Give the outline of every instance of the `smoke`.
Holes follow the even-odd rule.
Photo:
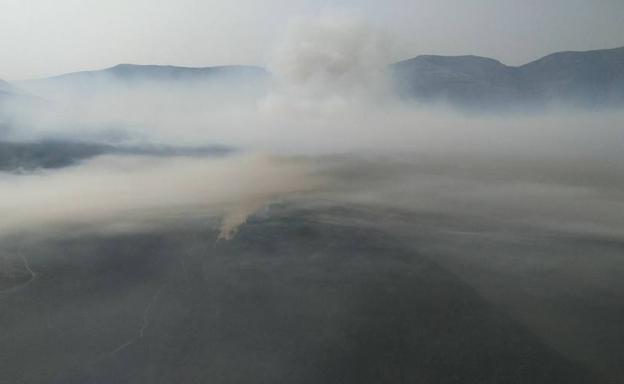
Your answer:
[[[390,55],[388,39],[383,33],[360,19],[345,15],[325,14],[316,19],[304,18],[291,22],[284,38],[275,51],[270,67],[275,76],[277,88],[262,103],[263,112],[277,114],[293,113],[308,115],[318,115],[338,113],[355,104],[366,102],[379,102],[389,95],[389,86],[386,76],[386,69]]]
[[[299,19],[292,22],[270,58],[271,84],[242,84],[227,78],[216,79],[209,83],[198,83],[179,80],[156,81],[146,76],[141,82],[128,82],[106,73],[86,75],[77,80],[69,78],[24,82],[21,86],[44,100],[33,105],[18,100],[8,108],[14,128],[11,133],[13,139],[30,140],[45,137],[108,141],[114,140],[176,144],[220,144],[271,151],[285,151],[329,152],[353,147],[344,140],[353,134],[354,125],[365,134],[369,127],[353,120],[364,111],[379,110],[392,99],[386,71],[391,43],[385,34],[359,18],[329,13],[317,19]],[[339,140],[326,140],[327,136],[335,136]],[[336,121],[345,123],[337,129]],[[364,144],[356,141],[354,147]]]
[[[272,76],[267,82],[237,81],[224,77],[209,83],[175,80],[151,80],[148,75],[139,82],[125,82],[121,79],[104,75],[88,79],[77,85],[62,81],[25,83],[24,87],[42,98],[34,104],[20,99],[6,108],[12,128],[4,137],[15,140],[34,140],[42,138],[68,138],[76,140],[184,145],[219,144],[267,152],[320,154],[370,151],[390,153],[401,151],[442,154],[446,153],[511,154],[547,157],[611,155],[621,152],[623,112],[582,112],[571,110],[557,110],[535,115],[467,115],[442,107],[432,107],[403,102],[394,95],[387,71],[393,45],[389,36],[377,28],[356,17],[327,13],[315,19],[299,19],[292,22],[269,60]]]
[[[0,113],[0,140],[60,139],[130,145],[202,146],[218,144],[243,150],[224,158],[128,156],[101,156],[60,169],[0,174],[0,241],[14,234],[40,234],[129,233],[171,228],[183,222],[218,229],[217,240],[230,240],[251,215],[276,200],[291,203],[285,211],[305,215],[261,230],[280,230],[294,222],[296,235],[281,246],[273,236],[261,239],[272,251],[289,253],[302,244],[315,254],[301,265],[324,266],[337,262],[345,268],[336,275],[342,289],[351,287],[341,278],[352,276],[362,284],[381,275],[348,270],[359,260],[374,260],[382,269],[393,263],[401,268],[411,263],[409,253],[397,253],[375,234],[363,258],[343,258],[350,244],[370,232],[343,230],[338,226],[315,227],[301,221],[327,218],[338,224],[373,226],[388,232],[415,252],[417,269],[428,264],[417,260],[432,258],[440,266],[457,255],[450,272],[477,287],[485,282],[483,296],[504,308],[523,302],[518,313],[553,325],[551,313],[557,313],[562,323],[575,313],[600,311],[584,319],[615,318],[612,303],[623,296],[609,287],[619,287],[624,230],[624,111],[598,112],[554,110],[539,114],[468,115],[439,106],[431,107],[404,102],[394,94],[387,71],[393,44],[384,32],[358,18],[327,13],[316,19],[293,20],[270,59],[271,79],[247,86],[222,78],[213,83],[148,79],[133,83],[105,75],[70,86],[62,81],[24,83],[27,94],[5,102]],[[596,288],[581,307],[577,297],[592,280]],[[186,242],[181,250],[191,250],[201,243],[176,236],[172,240]],[[213,277],[223,273],[219,259],[205,266],[216,266]],[[556,272],[563,265],[579,272],[569,275]],[[570,332],[593,328],[580,321]],[[303,274],[296,273],[279,286],[286,286]],[[316,249],[318,239],[337,239]],[[504,292],[517,284],[519,295]],[[326,231],[337,231],[331,237],[315,236]],[[272,277],[263,269],[261,283]],[[545,335],[562,335],[547,328]],[[308,294],[311,279],[303,281]],[[596,307],[597,297],[608,299]],[[280,262],[279,272],[290,270]],[[582,336],[579,349],[587,347]],[[248,293],[247,281],[240,292]],[[43,269],[47,260],[37,259]],[[136,268],[145,267],[137,258]]]
[[[332,198],[359,200],[366,190],[377,195],[371,202],[417,210],[473,207],[475,212],[492,212],[531,220],[542,212],[541,222],[562,220],[572,226],[576,215],[580,222],[617,230],[621,222],[611,214],[621,207],[624,133],[622,112],[581,112],[573,110],[556,110],[541,114],[467,115],[441,107],[434,108],[403,102],[393,94],[386,69],[393,45],[386,33],[358,18],[327,13],[316,19],[299,19],[291,23],[270,59],[271,81],[242,87],[227,81],[209,84],[178,81],[143,81],[133,84],[106,77],[71,88],[51,82],[28,90],[42,97],[38,102],[14,101],[4,112],[10,114],[10,128],[5,137],[15,140],[53,138],[138,144],[197,145],[221,144],[256,151],[283,155],[302,154],[323,157],[334,154],[355,154],[371,168],[362,170],[357,162],[347,161],[350,171],[364,176],[364,180],[346,178],[326,170],[331,183],[322,184]],[[197,205],[213,213],[226,206],[221,237],[229,238],[246,217],[273,197],[299,192],[318,185],[306,166],[265,157],[237,157],[224,160],[160,160],[136,158],[122,160],[106,157],[64,171],[22,176],[3,176],[0,185],[0,208],[4,214],[0,222],[5,232],[40,224],[92,220],[110,222],[133,218],[135,211],[146,213],[182,207],[191,213]],[[592,195],[587,204],[601,207],[599,215],[575,208],[571,201]],[[345,195],[332,193],[343,190],[344,180],[354,183]],[[383,177],[371,170],[384,167]]]
[[[419,228],[428,220],[435,224],[433,228],[426,226],[428,232],[436,227],[475,231],[488,226],[493,231],[530,231],[541,236],[593,236],[617,239],[624,237],[624,217],[621,213],[624,206],[624,167],[621,162],[617,164],[589,159],[561,160],[532,159],[503,156],[485,158],[448,155],[442,156],[404,155],[389,156],[357,156],[340,158],[326,167],[332,176],[331,190],[325,187],[321,201],[343,206],[367,207],[378,215],[377,225],[383,226],[386,217],[397,216],[405,227]]]
[[[134,230],[173,220],[224,216],[222,234],[224,238],[231,237],[246,216],[273,199],[318,188],[322,184],[311,165],[300,161],[288,161],[266,155],[243,155],[216,159],[186,158],[160,158],[137,156],[102,156],[78,166],[26,175],[3,174],[0,178],[0,234],[9,234],[21,231],[45,231],[54,228],[68,227],[101,231]]]

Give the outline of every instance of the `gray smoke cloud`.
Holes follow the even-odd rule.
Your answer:
[[[165,224],[173,220],[223,216],[221,234],[223,238],[230,238],[247,216],[273,199],[318,188],[322,180],[314,175],[314,168],[309,164],[258,154],[248,154],[216,159],[188,158],[171,159],[140,156],[102,156],[75,167],[24,175],[14,174],[1,174],[0,181],[0,234],[13,234],[22,231],[45,231],[51,229],[68,227],[74,230],[123,231],[144,229],[161,222]]]
[[[138,83],[104,75],[84,83],[36,82],[19,84],[25,93],[3,104],[0,140],[33,141],[48,139],[108,143],[107,148],[139,148],[143,145],[166,145],[178,150],[147,156],[129,152],[73,148],[78,158],[57,169],[16,168],[0,174],[0,257],[0,284],[23,290],[3,301],[13,313],[3,317],[8,326],[6,356],[21,345],[26,357],[49,333],[78,340],[84,334],[92,351],[107,358],[105,365],[85,354],[86,378],[106,371],[115,376],[133,364],[153,363],[163,345],[166,356],[179,352],[205,374],[204,352],[216,356],[218,374],[239,364],[222,357],[254,344],[248,356],[263,373],[293,373],[280,339],[297,348],[306,346],[310,320],[330,331],[320,350],[321,368],[344,366],[359,378],[362,365],[381,354],[394,361],[371,367],[385,375],[397,366],[394,352],[413,349],[404,339],[402,329],[421,313],[421,308],[436,308],[433,320],[452,320],[447,324],[459,336],[482,318],[490,321],[509,314],[521,327],[509,334],[499,327],[484,344],[474,344],[489,358],[491,340],[519,341],[536,333],[541,345],[563,355],[544,367],[550,378],[567,357],[576,364],[603,360],[621,372],[620,350],[624,222],[624,111],[586,111],[554,109],[537,114],[465,114],[440,106],[432,107],[405,102],[395,95],[387,75],[388,58],[396,55],[389,35],[355,16],[330,13],[293,21],[267,64],[273,76],[255,85],[219,77],[216,82],[144,79]],[[168,342],[187,339],[189,313],[195,320],[200,337],[208,321],[231,330],[243,324],[243,335],[204,350]],[[450,289],[459,291],[459,313],[467,309],[465,320],[448,318],[438,299]],[[180,149],[176,146],[209,146],[215,144],[236,148],[222,158]],[[254,330],[281,318],[301,324],[249,339]],[[254,213],[253,223],[235,243],[209,249],[207,243],[230,240]],[[38,360],[16,358],[13,371],[18,379]],[[38,242],[40,236],[78,237],[79,242]],[[57,366],[40,353],[44,368],[33,371],[32,379]],[[267,360],[257,360],[266,349],[263,340],[277,341]],[[81,370],[73,360],[67,373],[77,381]],[[150,236],[107,237],[107,234],[151,232]],[[113,323],[98,337],[89,324],[99,328],[108,319]],[[458,352],[456,339],[446,337],[453,353]],[[440,329],[437,325],[428,331],[436,342]],[[356,355],[342,347],[346,339]],[[469,337],[460,344],[472,348]],[[482,341],[479,329],[473,340]]]
[[[594,113],[571,110],[553,110],[541,114],[489,115],[466,115],[441,106],[433,107],[402,102],[393,93],[386,71],[393,43],[385,33],[357,18],[329,13],[314,19],[301,19],[293,21],[272,55],[269,67],[273,75],[269,84],[232,85],[228,81],[208,84],[182,81],[166,82],[141,81],[128,84],[115,79],[102,77],[84,87],[69,87],[64,83],[23,83],[25,89],[41,97],[38,102],[15,101],[5,108],[9,130],[5,137],[25,140],[54,137],[91,140],[162,143],[171,145],[220,144],[265,151],[315,154],[356,151],[484,152],[527,153],[545,156],[585,153],[598,154],[618,152],[624,114],[620,111]]]
[[[575,221],[619,231],[621,223],[613,214],[621,205],[623,112],[581,112],[573,110],[555,110],[540,114],[489,115],[467,115],[441,107],[428,107],[406,103],[393,96],[386,70],[393,45],[386,34],[362,20],[345,15],[325,14],[318,18],[294,20],[269,61],[273,79],[267,84],[239,88],[182,82],[145,82],[128,84],[106,78],[98,79],[97,89],[67,88],[52,84],[40,87],[24,84],[25,89],[42,98],[36,102],[14,101],[8,108],[9,131],[3,134],[10,139],[33,140],[51,137],[131,143],[163,143],[169,145],[224,144],[248,150],[291,155],[298,154],[324,157],[331,154],[357,154],[361,159],[376,158],[379,164],[370,164],[371,170],[361,169],[357,162],[344,162],[365,180],[351,180],[360,191],[349,190],[348,196],[359,199],[365,190],[375,194],[374,204],[401,202],[402,208],[473,206],[475,211],[505,213],[531,220],[527,212],[541,213],[540,221],[555,223],[562,218],[573,227]],[[249,213],[259,208],[272,196],[297,192],[309,186],[305,170],[299,173],[289,170],[283,180],[277,176],[282,168],[267,160],[258,160],[257,168],[268,169],[276,187],[244,182],[254,174],[251,163],[232,158],[214,165],[173,160],[114,174],[98,165],[103,159],[51,175],[3,176],[1,194],[4,202],[2,223],[5,228],[27,227],[36,223],[61,221],[62,217],[101,219],[105,215],[124,217],[134,207],[145,212],[170,207],[201,205],[204,198],[214,206],[231,203],[234,208],[224,221],[223,238],[228,238]],[[333,183],[323,185],[329,191],[342,190],[341,173],[330,167],[324,171]],[[373,171],[380,164],[390,167],[383,172],[397,177],[391,180],[396,189],[380,188],[386,180]],[[603,207],[595,211],[574,208],[573,200],[590,195],[586,207]],[[109,178],[103,190],[92,190],[93,181],[104,176]],[[77,196],[90,196],[83,205],[68,204]],[[132,193],[149,190],[148,198],[132,198]],[[446,193],[455,183],[461,186],[457,195]],[[163,189],[155,186],[163,180],[170,180]],[[238,185],[239,194],[230,192],[231,185]],[[413,168],[397,166],[403,162],[411,163]]]
[[[262,106],[274,113],[283,113],[288,112],[283,110],[270,110],[280,106],[298,113],[308,114],[339,111],[350,104],[363,101],[378,102],[390,95],[385,71],[390,54],[389,39],[383,32],[374,28],[361,19],[339,14],[326,14],[316,19],[304,18],[291,22],[285,38],[276,48],[270,67],[276,77],[277,87]]]

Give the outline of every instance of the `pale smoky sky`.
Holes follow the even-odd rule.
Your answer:
[[[265,64],[272,48],[292,19],[300,17],[312,17],[329,12],[347,13],[368,21],[386,33],[391,38],[395,49],[388,62],[427,53],[450,55],[473,54],[492,57],[511,65],[522,64],[554,51],[610,48],[624,45],[624,0],[309,0],[0,0],[0,79],[13,80],[40,77],[74,71],[101,68],[123,63],[205,66],[228,64]]]

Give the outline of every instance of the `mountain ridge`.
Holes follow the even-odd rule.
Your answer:
[[[624,47],[601,50],[557,52],[519,66],[510,66],[490,58],[470,55],[458,56],[423,55],[400,61],[390,67],[400,93],[403,97],[429,103],[445,103],[463,108],[478,109],[493,107],[535,108],[558,104],[589,108],[614,107],[624,105]]]
[[[493,58],[471,55],[446,56],[442,55],[421,55],[399,61],[388,66],[396,89],[402,98],[428,104],[445,104],[463,109],[479,110],[540,109],[556,106],[569,106],[593,109],[604,108],[618,108],[624,106],[624,47],[583,51],[566,51],[556,52],[518,66],[507,65]],[[150,82],[157,84],[194,84],[216,83],[225,88],[234,88],[251,84],[264,84],[273,75],[264,67],[249,65],[229,65],[198,67],[122,63],[108,68],[75,72],[14,83],[0,82],[0,93],[9,98],[15,92],[6,92],[18,87],[34,94],[52,94],[59,90],[64,91],[95,92],[106,87],[113,80],[117,80],[116,84],[126,86]]]
[[[53,99],[57,93],[76,93],[80,95],[96,94],[100,92],[112,92],[123,91],[144,85],[160,87],[165,90],[175,86],[218,86],[222,89],[232,88],[237,89],[252,86],[263,86],[269,76],[268,72],[261,67],[238,65],[231,65],[208,67],[184,67],[165,65],[120,64],[103,69],[66,73],[60,75],[23,81],[17,84],[29,92]]]
[[[141,64],[121,63],[110,67],[99,69],[70,72],[52,76],[25,80],[19,83],[27,83],[40,81],[59,80],[83,76],[94,76],[104,74],[109,74],[118,77],[134,76],[146,74],[146,71],[152,74],[162,75],[175,72],[191,75],[210,75],[239,72],[255,73],[259,74],[268,72],[260,66],[244,65],[226,65],[198,67],[152,64]]]

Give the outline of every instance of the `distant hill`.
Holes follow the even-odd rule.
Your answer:
[[[0,79],[0,102],[6,99],[20,97],[25,96],[24,92],[8,82],[4,81],[5,80]]]
[[[13,172],[28,171],[39,169],[50,169],[67,167],[93,157],[105,154],[126,155],[169,156],[202,157],[213,157],[224,156],[232,152],[231,148],[215,145],[209,146],[189,147],[152,146],[148,145],[138,146],[118,146],[95,143],[51,140],[34,142],[8,142],[0,140],[0,172],[5,171]]]
[[[84,159],[109,152],[114,148],[108,146],[93,144],[54,142],[18,143],[4,142],[0,141],[0,171],[32,170],[39,168],[59,168],[70,165]]]
[[[45,78],[24,81],[19,83],[21,87],[39,95],[50,96],[59,91],[84,93],[97,92],[113,87],[125,87],[130,88],[142,85],[167,86],[178,85],[193,85],[197,86],[210,85],[217,85],[231,87],[262,85],[268,79],[268,72],[262,68],[253,66],[221,66],[197,68],[160,65],[148,65],[120,64],[113,67],[101,70],[77,72]]]
[[[592,109],[624,107],[624,47],[620,48],[579,52],[565,52],[555,53],[521,66],[509,66],[493,59],[475,56],[446,56],[424,55],[396,63],[391,66],[391,72],[401,96],[424,103],[443,103],[460,108],[485,111],[528,110],[543,109],[554,106],[570,106]],[[270,73],[261,67],[249,66],[221,66],[200,68],[154,65],[120,64],[107,69],[71,73],[47,78],[24,81],[17,84],[22,89],[44,98],[53,99],[61,94],[97,94],[101,92],[140,89],[141,85],[155,86],[166,91],[179,85],[183,93],[196,87],[202,89],[208,87],[237,95],[241,94],[258,95],[267,89]],[[0,80],[0,101],[15,94],[15,87]]]
[[[0,80],[0,94],[8,93],[12,93],[14,92],[14,88],[12,85],[5,81],[1,79]]]
[[[564,105],[588,108],[619,107],[624,106],[624,47],[621,48],[580,52],[565,52],[555,53],[527,64],[516,67],[505,65],[496,60],[477,56],[420,56],[397,63],[392,66],[392,72],[400,92],[405,97],[425,102],[441,102],[460,107],[481,109],[494,108],[541,108],[553,105]]]
[[[210,80],[220,76],[237,77],[260,77],[264,76],[268,73],[261,67],[236,65],[230,66],[200,67],[184,67],[164,65],[148,65],[120,64],[107,69],[90,71],[76,72],[42,79],[26,81],[25,84],[43,81],[71,81],[79,80],[86,81],[101,77],[129,82],[140,81],[203,80]]]
[[[15,103],[18,103],[23,106],[27,105],[30,106],[36,106],[42,102],[40,98],[28,93],[4,80],[0,79],[0,114],[5,112],[7,110],[11,110]],[[0,133],[2,133],[4,125],[7,123],[5,118],[0,115]]]

